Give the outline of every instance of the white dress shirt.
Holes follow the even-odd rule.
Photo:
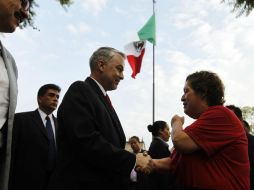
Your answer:
[[[5,68],[5,64],[1,55],[1,48],[0,50],[0,129],[2,128],[7,119],[7,116],[9,104],[9,80],[6,67]]]
[[[44,125],[46,128],[46,121],[47,123],[46,117],[47,115],[50,119],[51,123],[54,136],[55,138],[55,124],[53,118],[53,114],[48,115],[43,112],[39,107],[38,110]]]

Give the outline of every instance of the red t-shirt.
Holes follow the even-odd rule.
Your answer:
[[[207,109],[198,119],[184,130],[199,146],[200,150],[194,152],[189,154],[182,154],[174,151],[172,155],[172,165],[173,173],[176,179],[176,183],[181,187],[221,190],[250,190],[249,179],[250,169],[248,157],[248,144],[244,128],[239,120],[232,111],[222,106],[212,106]]]

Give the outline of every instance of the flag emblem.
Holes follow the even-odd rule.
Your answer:
[[[144,41],[135,41],[126,45],[124,48],[127,58],[128,61],[131,67],[132,71],[132,78],[136,78],[135,77],[140,71],[142,63],[142,60],[145,52],[145,48],[146,42]]]

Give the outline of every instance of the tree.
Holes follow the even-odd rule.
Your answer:
[[[34,7],[39,7],[39,6],[36,2],[36,0],[29,0],[30,4],[29,13],[29,18],[22,23],[23,24],[19,26],[22,28],[23,28],[27,26],[28,25],[32,26],[33,28],[37,28],[33,26],[35,25],[34,24],[33,19],[36,14],[34,10]],[[70,6],[72,4],[72,0],[57,0],[55,1],[59,1],[59,2],[61,5],[62,6],[65,8],[68,6]]]
[[[244,14],[247,16],[250,14],[254,7],[254,1],[252,0],[228,0],[227,1],[232,7],[233,5],[233,12],[237,12],[237,17],[238,17]],[[224,2],[227,0],[225,0],[221,0]]]
[[[227,0],[227,1],[229,5],[233,6],[233,10],[234,12],[238,12],[237,14],[237,18],[238,17],[244,14],[247,16],[248,16],[253,9],[254,7],[254,0]],[[34,24],[33,19],[36,14],[34,11],[34,7],[38,7],[39,6],[36,2],[36,0],[29,0],[31,5],[30,9],[29,10],[29,19],[23,22],[23,23],[20,27],[22,28],[27,26],[28,25],[32,26],[33,28],[37,28],[33,26],[35,25]],[[72,0],[55,0],[58,1],[64,7],[70,6],[72,4]],[[222,0],[222,2],[225,2],[226,0]]]
[[[251,131],[253,134],[254,130],[253,132],[254,117],[254,107],[246,106],[242,107],[241,109],[243,117],[243,119],[247,121],[251,126]]]

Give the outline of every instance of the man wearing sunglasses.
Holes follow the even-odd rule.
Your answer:
[[[10,167],[11,153],[12,133],[14,113],[15,111],[17,100],[17,70],[15,62],[13,58],[6,48],[5,49],[0,40],[0,190],[7,190],[8,186]],[[0,0],[0,33],[12,33],[19,26],[21,22],[28,18],[28,12],[30,4],[29,0]]]

